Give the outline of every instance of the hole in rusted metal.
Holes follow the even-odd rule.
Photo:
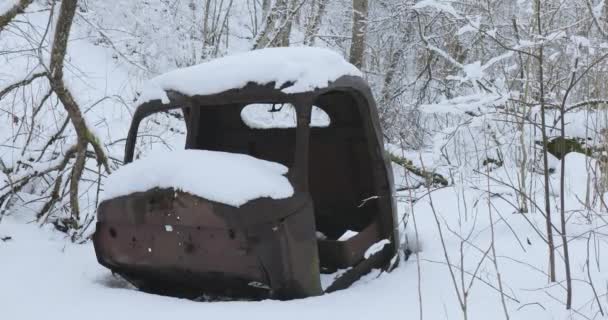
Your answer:
[[[230,239],[234,239],[235,237],[235,233],[233,229],[229,229],[228,233],[230,238]]]
[[[116,238],[117,237],[117,233],[115,229],[114,228],[110,228],[109,231],[109,233],[112,238]]]

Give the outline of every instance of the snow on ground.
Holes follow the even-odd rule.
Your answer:
[[[421,107],[421,111],[429,113],[454,113],[475,112],[484,111],[488,109],[505,103],[506,97],[495,94],[474,94],[466,96],[461,96],[435,104],[423,105]]]
[[[468,319],[504,318],[496,273],[489,250],[492,237],[486,192],[464,182],[461,186],[440,189],[425,197],[419,192],[420,199],[413,207],[420,240],[419,261],[414,254],[390,274],[373,272],[348,289],[323,296],[291,301],[231,302],[197,302],[139,292],[112,276],[110,271],[97,264],[91,243],[72,244],[58,232],[26,222],[34,218],[25,211],[12,214],[0,222],[0,237],[12,239],[0,242],[0,282],[5,290],[0,290],[0,309],[7,319],[83,319],[173,319],[197,317],[224,319],[281,319],[287,316],[291,319],[365,319],[381,317],[419,319],[417,261],[421,266],[420,287],[424,319],[463,319],[443,251],[430,201],[432,199],[444,236],[446,248],[459,288],[463,280],[467,289],[472,282],[467,298]],[[594,318],[597,307],[587,278],[590,274],[599,292],[602,305],[606,307],[605,285],[608,278],[601,268],[607,263],[605,255],[595,254],[604,240],[605,225],[587,219],[577,210],[569,211],[570,244],[575,293],[574,304],[576,311],[565,311],[563,304],[565,297],[562,255],[558,253],[558,283],[547,282],[547,247],[535,230],[543,230],[543,219],[541,213],[516,214],[507,202],[498,197],[491,197],[496,254],[510,319],[565,319]],[[511,189],[491,182],[490,189],[493,194],[508,194]],[[568,175],[568,184],[576,186],[585,181],[581,176]],[[576,155],[568,157],[573,166],[579,166],[584,157]],[[410,215],[406,236],[413,242],[413,223]],[[400,213],[410,212],[406,203],[400,203]],[[590,262],[588,275],[586,264],[588,253]],[[496,177],[508,173],[497,171]],[[459,270],[463,262],[464,275]],[[555,175],[551,183],[559,181]],[[408,191],[399,195],[408,197]],[[595,235],[588,232],[595,228]]]
[[[288,172],[288,168],[281,164],[255,158],[248,155],[214,151],[196,150],[181,150],[177,151],[156,153],[123,166],[111,174],[106,181],[105,190],[101,198],[105,200],[158,188],[172,188],[193,194],[209,200],[237,207],[255,199],[267,197],[274,199],[281,199],[291,197],[294,191],[289,181],[284,175]]]
[[[608,312],[606,259],[605,253],[607,220],[605,213],[584,210],[581,203],[588,188],[585,168],[590,165],[584,156],[574,154],[567,157],[567,192],[566,205],[574,290],[573,311],[565,311],[564,269],[561,241],[557,236],[557,283],[550,283],[547,278],[547,247],[543,239],[544,223],[542,213],[532,205],[529,214],[517,214],[511,203],[517,196],[512,188],[493,180],[487,181],[482,174],[473,174],[471,168],[485,171],[479,164],[484,145],[479,122],[466,123],[466,135],[454,134],[461,124],[462,114],[487,109],[501,97],[486,95],[470,95],[428,106],[427,111],[446,123],[429,148],[413,151],[390,146],[392,154],[404,155],[417,166],[454,174],[454,185],[429,192],[423,187],[413,192],[403,191],[398,194],[400,220],[408,223],[402,234],[413,254],[390,274],[373,272],[348,289],[323,296],[291,301],[231,302],[198,302],[142,293],[133,289],[97,263],[91,242],[73,244],[66,236],[47,225],[41,228],[34,221],[36,199],[42,191],[28,190],[30,195],[23,194],[8,215],[0,218],[0,319],[92,319],[145,319],[149,320],[193,318],[218,319],[350,319],[391,318],[420,319],[419,306],[421,300],[423,319],[463,319],[453,280],[460,290],[471,287],[467,297],[468,319],[504,318],[497,275],[490,248],[493,224],[497,262],[504,290],[504,297],[510,319],[599,319],[598,300],[604,313]],[[86,36],[80,21],[70,42],[67,81],[85,111],[86,119],[104,143],[110,155],[120,160],[133,106],[132,101],[141,85],[136,69],[115,56],[113,51],[93,44]],[[184,137],[174,130],[180,122],[163,114],[149,117],[140,130],[141,138],[173,148],[184,147],[175,137]],[[11,114],[2,113],[0,120],[0,156],[7,166],[28,158],[21,155],[20,140],[13,140],[20,126]],[[25,54],[0,60],[0,87],[4,87],[33,72],[38,59]],[[52,98],[41,111],[33,149],[48,141],[65,116]],[[19,18],[30,23],[15,31],[27,34],[36,47],[45,28],[47,13],[32,6],[32,12]],[[0,47],[17,51],[30,45],[11,33],[4,32]],[[490,173],[499,181],[517,181],[517,170],[511,165],[505,165]],[[586,116],[567,117],[569,134],[582,133]],[[559,170],[551,176],[553,220],[559,221],[556,208]],[[529,173],[527,186],[539,196],[542,192],[542,177]],[[452,9],[449,1],[424,1],[418,6],[431,7],[448,12]],[[48,88],[36,81],[35,88],[27,92],[38,102]],[[401,168],[395,167],[397,187],[411,186]],[[3,109],[20,111],[11,105],[16,96],[3,100]],[[82,202],[91,213],[96,202],[85,195]],[[160,48],[159,56],[169,59],[172,48]],[[240,52],[248,48],[248,41],[237,42]],[[454,278],[450,274],[444,249],[453,268]],[[136,152],[145,154],[148,148],[144,143]],[[437,220],[446,241],[440,241]],[[451,157],[453,164],[445,166],[445,157]],[[406,199],[416,199],[411,208]],[[96,180],[96,175],[84,176],[89,180]],[[222,69],[215,76],[224,77]],[[420,266],[420,283],[418,279],[418,262]],[[415,241],[415,228],[420,238]],[[507,139],[499,134],[496,139]]]
[[[138,102],[140,104],[159,99],[165,103],[169,102],[166,91],[175,91],[188,95],[206,95],[218,93],[231,89],[240,88],[251,82],[263,85],[273,82],[278,90],[288,83],[294,84],[281,90],[286,93],[298,93],[326,87],[331,82],[343,76],[362,76],[361,72],[337,53],[328,49],[308,47],[289,47],[287,48],[269,48],[234,54],[197,65],[181,69],[174,70],[151,79],[144,88]]]

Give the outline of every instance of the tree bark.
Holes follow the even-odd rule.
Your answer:
[[[268,19],[267,18],[270,12],[272,1],[270,0],[263,0],[262,5],[262,20]]]
[[[286,12],[283,16],[283,21],[279,24],[276,45],[286,47],[290,45],[290,38],[293,22],[296,16],[295,12],[296,12],[298,4],[298,0],[291,0],[290,4],[285,8]]]
[[[561,236],[564,259],[564,263],[566,276],[566,289],[567,293],[566,304],[566,309],[570,310],[572,305],[572,284],[571,269],[569,251],[569,245],[567,237],[567,220],[565,210],[565,199],[566,195],[565,190],[565,184],[566,156],[564,155],[561,159],[560,186],[560,212],[561,232]],[[578,67],[579,59],[576,57],[572,70],[571,80],[565,93],[560,108],[560,127],[561,131],[560,135],[563,141],[565,139],[565,129],[566,105],[570,93],[575,85],[577,76],[576,71]]]
[[[541,112],[541,132],[543,143],[543,154],[544,192],[546,223],[546,227],[549,257],[549,275],[551,283],[556,281],[555,266],[555,250],[552,227],[550,193],[548,155],[548,149],[547,151],[548,141],[546,131],[545,98],[544,79],[544,71],[543,67],[544,61],[544,49],[542,45],[538,48],[538,73],[540,89],[539,96],[539,100]],[[536,0],[535,3],[537,30],[539,36],[542,36],[541,4],[541,0]]]
[[[269,46],[272,39],[272,35],[275,30],[277,22],[283,20],[282,16],[287,14],[286,6],[287,8],[286,1],[288,0],[277,0],[277,1],[268,14],[265,20],[264,25],[262,29],[258,35],[253,47],[253,49],[265,48],[265,47]]]
[[[209,15],[211,0],[206,0],[205,6],[204,8],[203,23],[202,21],[203,26],[202,33],[202,42],[203,40],[201,55],[201,59],[204,60],[207,58],[210,45],[209,36]]]
[[[23,13],[28,6],[34,1],[32,0],[20,0],[18,3],[6,12],[4,14],[0,15],[0,33],[8,24],[13,18],[19,14]]]
[[[604,1],[602,9],[602,14],[603,28],[605,31],[608,26],[608,2]]]
[[[310,46],[314,44],[317,35],[320,29],[321,24],[326,8],[328,0],[318,0],[317,5],[317,11],[310,20],[305,33],[304,41],[304,45]]]
[[[366,37],[368,8],[368,0],[353,0],[353,19],[352,36],[350,52],[350,63],[361,69],[364,63],[365,41]]]
[[[384,128],[390,128],[390,121],[389,121],[392,117],[391,113],[394,113],[392,107],[393,105],[391,96],[393,91],[393,83],[396,72],[403,55],[403,49],[400,47],[393,51],[390,57],[389,64],[385,72],[384,82],[379,103],[379,107],[380,119],[381,123]],[[401,43],[396,45],[401,45]]]
[[[304,2],[297,0],[277,0],[271,11],[265,21],[263,29],[259,32],[252,49],[266,48],[264,47],[289,46],[289,38],[293,20]]]
[[[70,91],[65,84],[63,71],[65,57],[67,50],[67,45],[77,6],[78,0],[63,0],[61,4],[60,13],[57,21],[51,54],[51,58],[48,77],[52,88],[64,107],[77,134],[76,155],[76,162],[72,169],[70,185],[70,202],[73,222],[78,223],[80,216],[78,197],[78,185],[84,169],[86,158],[86,151],[89,144],[93,146],[99,165],[104,165],[106,171],[110,171],[105,154],[98,140],[89,129],[78,105]]]
[[[390,99],[391,87],[399,62],[403,55],[403,48],[396,48],[391,55],[389,62],[388,69],[387,67],[382,91],[381,98],[382,101],[386,102]]]

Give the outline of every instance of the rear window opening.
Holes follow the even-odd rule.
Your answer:
[[[211,106],[203,106],[189,109],[186,113],[186,118],[189,123],[189,134],[186,144],[186,149],[194,149],[246,154],[259,159],[280,163],[292,169],[294,163],[296,132],[296,125],[295,108],[289,103],[272,103],[264,102],[245,104],[239,103]]]
[[[241,118],[243,122],[248,128],[255,129],[284,129],[297,127],[297,119],[295,107],[291,104],[287,103],[273,104],[267,104],[258,103],[254,104],[250,104],[244,107],[241,112]],[[316,106],[312,106],[310,126],[312,127],[325,128],[331,124],[330,116],[323,110]]]

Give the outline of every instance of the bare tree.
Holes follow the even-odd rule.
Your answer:
[[[270,12],[272,3],[272,0],[263,0],[262,3],[262,19],[266,19],[268,16]]]
[[[308,22],[305,33],[304,41],[304,45],[313,45],[317,35],[320,29],[323,17],[325,13],[328,0],[318,0],[313,3],[313,9],[317,9],[313,13]]]
[[[110,171],[107,158],[103,149],[99,141],[96,137],[90,130],[87,125],[80,108],[69,89],[64,82],[64,62],[67,49],[68,41],[77,5],[78,0],[62,0],[60,11],[55,30],[54,40],[51,55],[50,65],[48,69],[48,76],[52,89],[62,103],[77,134],[77,142],[74,148],[75,150],[76,161],[72,169],[70,180],[70,202],[73,222],[77,223],[80,217],[79,198],[78,192],[80,180],[85,166],[87,148],[90,144],[93,148],[99,165],[103,165],[106,171]]]
[[[368,5],[368,0],[353,0],[353,24],[349,59],[352,64],[359,68],[362,68],[364,63],[365,45],[367,27]]]
[[[277,24],[282,21],[285,21],[285,17],[287,14],[287,0],[277,0],[276,2],[265,19],[263,27],[257,36],[253,47],[254,49],[267,47],[268,46],[272,46],[272,41],[276,36],[277,28]]]
[[[298,2],[301,0],[291,0],[288,5],[287,10],[287,14],[283,15],[283,21],[280,22],[280,27],[278,31],[276,43],[277,43],[277,46],[281,46],[285,47],[289,46],[290,42],[290,37],[294,20],[298,11]]]
[[[553,226],[551,216],[550,185],[549,179],[548,146],[546,115],[545,90],[545,78],[544,80],[545,71],[543,66],[544,62],[544,48],[542,44],[538,48],[537,57],[538,67],[539,99],[541,119],[541,130],[543,146],[542,155],[543,153],[543,164],[545,212],[546,226],[549,256],[549,274],[551,283],[556,281],[555,266],[555,247],[553,237]],[[536,29],[539,36],[543,36],[542,21],[542,13],[541,0],[535,0]]]
[[[295,19],[298,13],[307,0],[277,0],[277,1],[268,15],[261,30],[254,41],[253,49],[265,48],[266,47],[289,46],[289,39],[294,19]]]
[[[206,58],[209,50],[211,38],[209,34],[209,21],[210,15],[209,15],[211,7],[211,0],[206,0],[204,8],[203,25],[202,34],[202,38],[203,44],[202,49],[201,58],[204,59]]]

